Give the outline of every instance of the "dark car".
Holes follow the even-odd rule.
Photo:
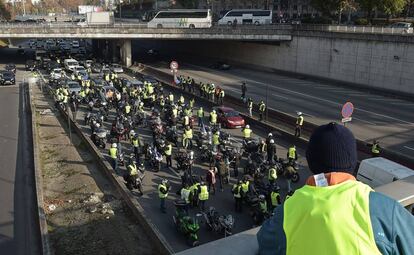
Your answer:
[[[94,78],[92,79],[91,80],[91,85],[95,87],[101,87],[108,86],[108,83],[104,80],[100,78]]]
[[[223,70],[230,70],[231,68],[231,66],[227,63],[220,61],[218,62],[217,62],[211,65],[210,67],[214,69]]]
[[[15,85],[15,77],[14,73],[9,71],[5,71],[0,74],[0,84],[3,85]]]
[[[102,65],[97,63],[95,63],[91,65],[91,71],[94,73],[100,73],[102,70]]]
[[[16,71],[16,65],[12,64],[8,64],[5,66],[5,70],[8,71],[13,72],[15,75]]]
[[[216,107],[215,106],[214,111],[215,109],[218,116],[218,119],[222,126],[226,128],[240,128],[245,126],[245,121],[243,118],[238,112],[231,108],[222,106],[223,107]]]

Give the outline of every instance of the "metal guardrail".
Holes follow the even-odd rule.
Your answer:
[[[175,28],[148,28],[147,23],[127,22],[116,22],[113,24],[101,24],[79,25],[77,23],[65,22],[28,23],[23,22],[15,23],[12,22],[8,23],[0,23],[0,28],[4,29],[23,28],[57,28],[78,29],[99,28],[103,29],[118,28],[126,28],[147,30],[152,32],[156,31],[162,33],[167,30],[177,32],[181,32],[185,31],[187,34],[190,30],[193,33],[227,33],[231,31],[234,33],[250,33],[257,34],[265,32],[268,34],[272,34],[276,31],[311,31],[326,32],[345,33],[368,34],[406,35],[410,36],[414,34],[406,29],[402,28],[379,27],[373,26],[356,26],[334,25],[322,25],[302,24],[298,25],[284,24],[280,24],[262,25],[258,26],[254,25],[239,25],[235,26],[221,25],[214,24],[211,28],[198,28],[192,29],[187,27]]]

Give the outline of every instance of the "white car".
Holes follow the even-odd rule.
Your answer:
[[[52,70],[50,74],[50,78],[53,80],[57,80],[62,78],[62,69],[60,68],[56,68]]]
[[[110,69],[112,71],[115,73],[122,73],[124,72],[122,66],[118,64],[111,64]]]

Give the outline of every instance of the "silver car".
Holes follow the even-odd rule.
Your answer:
[[[124,71],[121,65],[117,64],[112,64],[110,67],[111,71],[113,71],[115,73],[123,73]]]
[[[66,85],[68,86],[68,90],[71,95],[74,91],[76,93],[74,94],[78,94],[82,88],[81,87],[78,82],[72,81],[68,81]]]

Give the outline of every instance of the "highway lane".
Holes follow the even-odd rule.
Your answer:
[[[19,65],[16,78],[17,82],[15,86],[5,86],[0,87],[0,100],[1,104],[0,111],[0,166],[0,250],[0,254],[40,254],[40,236],[38,223],[37,212],[36,195],[33,172],[33,154],[31,144],[31,131],[29,123],[30,120],[27,109],[27,97],[23,91],[24,87],[22,83],[26,72],[22,70],[22,65]],[[19,58],[14,50],[4,49],[0,49],[0,69],[3,69],[5,63],[10,61],[19,62]]]
[[[369,142],[375,139],[379,139],[383,147],[414,157],[414,117],[412,113],[414,109],[414,102],[369,93],[349,88],[334,86],[327,83],[278,75],[273,73],[256,71],[238,67],[228,71],[221,71],[210,69],[199,61],[195,64],[179,61],[180,65],[179,75],[194,76],[198,81],[211,82],[223,87],[229,94],[240,96],[240,86],[243,80],[249,85],[247,95],[255,101],[266,100],[267,94],[269,107],[284,112],[295,115],[298,110],[304,113],[306,120],[319,124],[331,121],[341,121],[341,106],[348,101],[354,102],[355,109],[352,122],[347,125],[359,139]],[[149,63],[149,65],[165,72],[170,72],[168,62],[159,62],[157,63]]]
[[[179,189],[181,182],[180,176],[175,170],[166,168],[164,163],[161,172],[153,172],[147,164],[146,167],[146,173],[143,186],[144,194],[142,197],[137,195],[137,199],[151,220],[165,237],[167,241],[175,252],[181,251],[189,248],[186,243],[184,237],[175,229],[172,217],[174,213],[173,201],[178,198],[175,192]],[[232,214],[235,218],[235,223],[234,234],[248,229],[254,226],[246,206],[243,213],[234,213],[234,200],[231,191],[231,185],[225,185],[223,192],[220,192],[218,182],[216,185],[217,191],[215,195],[211,195],[206,207],[213,206],[222,214]],[[157,186],[161,181],[162,177],[168,179],[173,186],[167,201],[167,214],[162,214],[159,210],[159,202],[157,190]],[[300,182],[292,185],[292,189],[297,189],[303,185],[306,178],[310,175],[305,158],[305,152],[300,148],[298,149],[301,178]],[[222,237],[221,235],[207,231],[202,223],[199,235],[201,243],[212,241]],[[278,157],[285,157],[289,144],[276,134],[276,141],[278,145]],[[206,174],[207,164],[197,161],[194,167],[194,173],[204,177]],[[85,110],[83,106],[77,115],[78,123],[82,124],[82,128],[86,134],[90,135],[90,128],[83,125]],[[143,138],[145,142],[151,142],[152,138],[151,131],[147,128],[138,128],[137,131]],[[240,129],[224,130],[230,134],[236,143],[241,141],[241,133]],[[287,180],[280,176],[278,183],[281,187],[282,198],[287,192]],[[123,143],[123,148],[128,156],[132,151],[130,145]],[[193,217],[200,211],[193,208],[190,212]],[[202,105],[207,112],[209,107],[196,101],[196,106]],[[253,128],[256,134],[264,137],[268,134],[258,132]],[[110,116],[111,123],[116,116],[113,111]],[[109,144],[107,148],[102,150],[102,153],[107,156]],[[110,129],[110,123],[105,123],[105,128]],[[236,178],[232,177],[231,184],[235,183]],[[117,174],[123,175],[123,170]],[[242,166],[246,163],[243,159]],[[174,160],[173,164],[174,168],[176,164]],[[175,153],[178,148],[174,148]],[[242,167],[238,170],[243,171]],[[178,98],[178,93],[175,98]]]

